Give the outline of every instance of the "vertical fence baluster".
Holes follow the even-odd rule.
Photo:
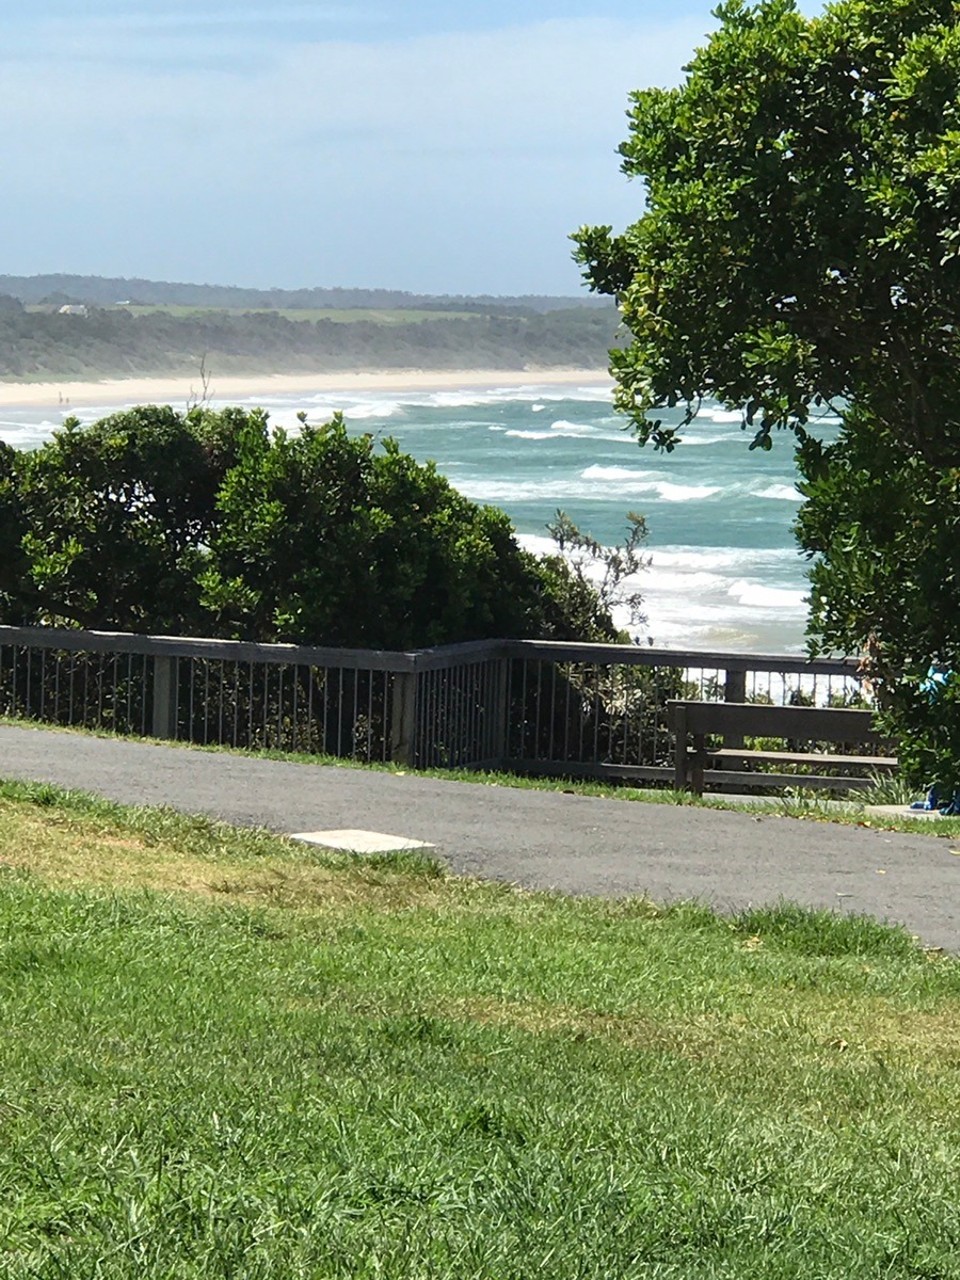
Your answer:
[[[309,665],[306,669],[307,675],[307,711],[306,716],[307,750],[313,753],[316,749],[314,730],[313,701],[315,674],[315,668]]]

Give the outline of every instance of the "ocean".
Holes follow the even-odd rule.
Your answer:
[[[791,526],[799,502],[791,436],[778,437],[771,453],[750,452],[739,414],[706,405],[671,456],[640,448],[612,407],[609,384],[585,380],[582,385],[543,384],[453,391],[348,391],[233,398],[232,403],[258,404],[269,410],[273,424],[297,429],[297,412],[306,411],[310,422],[322,423],[339,408],[354,431],[393,437],[419,460],[433,459],[441,473],[470,499],[498,506],[508,513],[524,546],[542,553],[553,546],[545,528],[559,508],[599,541],[610,546],[624,537],[626,512],[634,511],[647,517],[649,565],[638,575],[646,621],[633,628],[639,642],[665,647],[768,653],[802,653],[806,610],[805,561],[795,546]],[[0,409],[0,438],[18,447],[33,447],[47,438],[68,412],[90,422],[115,409],[96,403],[94,388],[89,402],[61,409]],[[825,436],[835,431],[839,420],[826,415],[819,423]],[[680,419],[664,410],[664,421]]]

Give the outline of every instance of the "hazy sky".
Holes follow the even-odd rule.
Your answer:
[[[583,222],[626,224],[640,212],[641,190],[620,175],[615,150],[624,135],[628,91],[641,85],[676,83],[683,62],[712,26],[713,0],[461,0],[335,0],[301,4],[255,0],[0,0],[3,40],[0,50],[3,199],[0,203],[0,273],[71,272],[261,286],[363,285],[443,293],[573,293],[580,285],[566,236]]]

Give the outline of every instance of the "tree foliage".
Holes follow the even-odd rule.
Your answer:
[[[690,418],[707,395],[742,410],[753,448],[768,449],[778,428],[794,432],[806,500],[797,525],[800,544],[814,559],[809,633],[813,647],[866,653],[890,722],[908,735],[913,768],[955,785],[960,778],[960,730],[946,698],[935,709],[917,690],[918,678],[931,662],[960,670],[959,542],[960,388],[960,12],[953,0],[838,0],[817,17],[804,18],[791,0],[727,0],[717,8],[718,29],[693,58],[681,87],[633,94],[629,138],[621,148],[625,173],[645,179],[648,202],[642,218],[618,236],[607,227],[581,229],[576,252],[594,289],[617,295],[632,342],[611,354],[621,408],[633,417],[640,437],[670,451],[680,436],[656,417],[658,407],[682,405]],[[825,404],[843,417],[838,440],[825,443],[815,421]]]
[[[341,418],[292,433],[271,429],[265,412],[197,407],[183,414],[168,407],[143,407],[112,415],[87,428],[71,420],[44,446],[28,454],[0,447],[0,618],[13,623],[57,623],[110,629],[376,648],[404,648],[497,636],[610,639],[618,637],[605,602],[559,556],[540,561],[519,547],[505,513],[467,501],[429,464],[419,465],[393,442],[349,435]]]

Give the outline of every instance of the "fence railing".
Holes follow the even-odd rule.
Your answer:
[[[128,734],[253,749],[267,748],[375,762],[398,761],[411,767],[496,768],[534,773],[670,781],[674,749],[665,706],[670,698],[866,706],[853,659],[808,660],[790,656],[689,652],[615,645],[522,641],[483,641],[410,652],[352,650],[42,628],[0,627],[0,715]]]

